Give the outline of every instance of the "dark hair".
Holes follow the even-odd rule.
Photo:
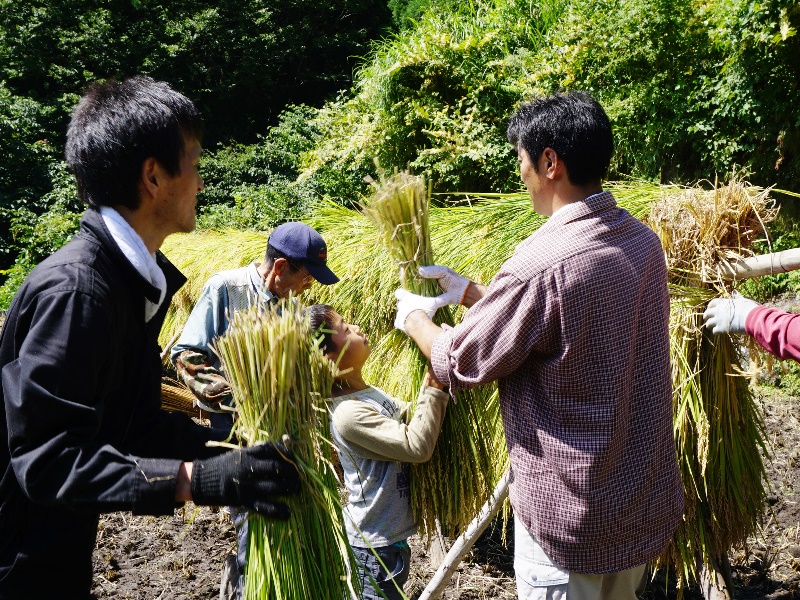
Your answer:
[[[613,137],[610,122],[602,107],[589,93],[577,91],[538,98],[521,105],[511,118],[507,132],[507,138],[509,142],[526,150],[538,173],[537,160],[544,150],[549,147],[555,151],[566,166],[569,181],[575,185],[584,185],[602,180],[606,176],[613,152]]]
[[[79,198],[93,207],[121,205],[134,210],[140,205],[139,180],[143,161],[152,157],[172,176],[179,174],[181,158],[185,149],[184,135],[201,140],[202,120],[199,112],[191,101],[164,82],[158,82],[146,76],[137,76],[121,81],[112,80],[93,84],[88,88],[73,112],[67,134],[65,157],[76,178]]]
[[[301,268],[295,262],[284,253],[270,245],[268,243],[266,251],[265,259],[267,270],[271,270],[274,263],[277,258],[282,258],[286,259],[289,265],[291,272],[296,272]]]
[[[322,304],[316,304],[307,307],[304,312],[308,315],[311,329],[316,337],[322,337],[322,341],[319,348],[326,354],[338,351],[338,346],[333,342],[331,330],[334,316],[336,312],[330,305]]]

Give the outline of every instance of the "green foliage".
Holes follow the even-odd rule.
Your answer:
[[[0,81],[0,269],[8,267],[13,261],[13,240],[9,228],[13,211],[19,209],[41,212],[46,206],[43,196],[51,187],[49,168],[52,161],[56,160],[56,143],[47,134],[59,119],[57,107],[43,105],[30,98],[13,95],[4,84]]]
[[[374,159],[386,170],[409,168],[430,178],[438,191],[504,191],[518,186],[515,166],[504,139],[505,123],[517,103],[528,96],[568,89],[586,89],[596,95],[614,121],[617,150],[611,174],[686,183],[746,166],[754,183],[796,189],[800,164],[800,118],[793,108],[800,72],[800,39],[795,33],[800,22],[800,7],[792,0],[717,0],[700,4],[687,0],[571,0],[553,4],[510,1],[472,3],[447,10],[447,1],[427,3],[395,1],[390,5],[395,16],[433,6],[394,37],[380,44],[359,72],[354,90],[324,107],[318,119],[323,138],[310,156],[305,173],[319,192],[345,202],[367,192],[361,178],[374,172]]]
[[[325,106],[316,121],[322,136],[316,148],[309,155],[304,176],[312,179],[320,192],[347,203],[366,192],[362,177],[375,173],[375,160],[387,171],[408,168],[429,178],[437,191],[504,191],[519,188],[515,158],[504,136],[509,115],[530,84],[532,54],[542,41],[543,35],[557,20],[563,5],[559,2],[538,7],[527,3],[510,1],[493,6],[480,1],[449,12],[430,11],[408,29],[378,45],[371,59],[358,73],[353,93]]]
[[[78,93],[88,82],[109,77],[120,77],[139,72],[168,81],[197,102],[208,119],[208,139],[212,144],[220,140],[252,141],[257,133],[265,131],[288,101],[320,103],[322,99],[349,85],[355,57],[365,53],[369,40],[379,35],[390,18],[384,2],[377,0],[333,0],[323,3],[306,0],[230,0],[213,4],[196,0],[89,0],[37,0],[13,2],[3,0],[0,15],[0,80],[5,80],[11,90],[48,104],[65,90]]]
[[[703,80],[702,92],[709,100],[702,107],[710,147],[710,157],[716,165],[736,163],[750,165],[755,183],[766,186],[774,184],[796,190],[800,169],[800,115],[793,108],[800,83],[800,38],[796,35],[800,22],[800,6],[793,0],[720,0],[707,6],[699,17],[717,25],[709,30],[710,40],[721,59],[717,63],[715,76]]]
[[[82,211],[73,179],[67,170],[66,163],[54,163],[51,169],[50,177],[54,184],[54,189],[42,198],[42,204],[48,207],[42,215],[26,207],[21,207],[11,213],[10,231],[13,236],[12,248],[18,257],[10,269],[0,272],[6,279],[0,287],[0,310],[7,309],[14,294],[27,275],[38,263],[63,245],[77,232],[80,216]]]
[[[259,141],[288,102],[319,104],[350,84],[356,57],[366,52],[370,40],[381,34],[391,17],[383,0],[333,0],[322,4],[308,0],[233,0],[215,3],[193,0],[35,0],[20,2],[0,0],[0,271],[12,265],[27,230],[19,224],[45,211],[53,185],[48,174],[50,165],[62,156],[69,113],[88,82],[143,73],[168,81],[198,104],[207,120],[205,144],[213,149],[220,141],[228,146]],[[294,213],[305,200],[303,189],[283,191],[295,177],[290,167],[296,159],[293,140],[286,138],[282,156],[269,172],[283,175],[271,183],[256,175],[239,183],[268,187],[233,191],[226,182],[219,198],[208,193],[208,204],[224,200],[231,207],[241,195],[243,205],[267,202],[275,215],[258,218],[272,222]],[[16,219],[16,238],[11,235],[11,219]],[[216,174],[217,178],[232,181],[234,175]],[[281,202],[291,209],[284,216]],[[275,154],[258,160],[276,160]]]
[[[719,0],[700,4],[685,0],[573,0],[563,25],[553,30],[545,60],[551,67],[538,73],[536,90],[547,92],[562,88],[587,89],[597,96],[614,122],[617,145],[615,172],[684,183],[699,178],[709,178],[742,165],[750,167],[753,183],[766,186],[777,182],[794,190],[800,165],[800,119],[796,111],[788,110],[797,92],[800,73],[800,54],[795,33],[800,20],[800,9],[791,0]]]
[[[537,88],[546,94],[562,88],[588,90],[600,100],[614,124],[616,149],[612,172],[667,181],[695,179],[699,174],[698,163],[706,156],[701,150],[701,139],[691,126],[697,119],[696,79],[711,69],[706,50],[708,41],[704,30],[695,22],[692,0],[577,0],[572,3],[563,24],[554,31],[544,58],[549,67],[537,73]]]
[[[306,184],[296,182],[300,157],[313,147],[317,134],[311,120],[317,110],[302,105],[289,107],[281,116],[279,124],[260,137],[256,144],[222,146],[215,152],[204,155],[200,168],[206,188],[199,196],[200,214],[199,227],[216,229],[229,227],[267,230],[286,220],[301,218],[309,208],[312,192]]]
[[[426,11],[433,10],[443,12],[449,12],[456,8],[459,4],[458,0],[388,0],[387,6],[391,12],[394,25],[401,30],[413,26],[413,22],[419,19]]]

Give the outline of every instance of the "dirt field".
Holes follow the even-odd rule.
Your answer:
[[[127,513],[107,514],[101,521],[94,561],[95,574],[93,592],[97,598],[162,599],[217,598],[222,559],[236,547],[233,528],[223,511],[189,506],[168,518],[134,517]],[[762,405],[773,450],[773,460],[767,464],[771,489],[763,531],[749,540],[746,546],[731,553],[737,599],[800,600],[800,399],[788,396],[771,387],[759,387],[757,396]],[[499,525],[486,533],[454,577],[444,598],[466,600],[515,598],[511,547],[501,545]],[[412,539],[412,576],[405,589],[411,599],[418,597],[433,574],[425,548],[418,539]],[[674,579],[667,585],[664,573],[658,573],[644,594],[647,599],[675,599]],[[695,590],[688,590],[684,597],[688,600],[702,598]]]

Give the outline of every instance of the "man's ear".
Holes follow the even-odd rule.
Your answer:
[[[272,269],[275,275],[285,275],[289,266],[288,262],[284,257],[279,257],[274,260]]]
[[[157,194],[161,175],[162,177],[162,171],[158,163],[155,158],[149,157],[142,163],[140,181],[140,185],[143,192],[152,197]]]
[[[543,165],[546,169],[545,174],[549,179],[554,179],[562,175],[564,171],[564,165],[557,153],[554,149],[547,147],[543,152]]]

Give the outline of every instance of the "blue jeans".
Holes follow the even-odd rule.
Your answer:
[[[389,600],[404,600],[405,598],[401,591],[409,576],[411,552],[407,543],[399,542],[395,545],[371,548],[352,547],[358,563],[358,570],[363,586],[362,600],[381,600],[385,598]]]

